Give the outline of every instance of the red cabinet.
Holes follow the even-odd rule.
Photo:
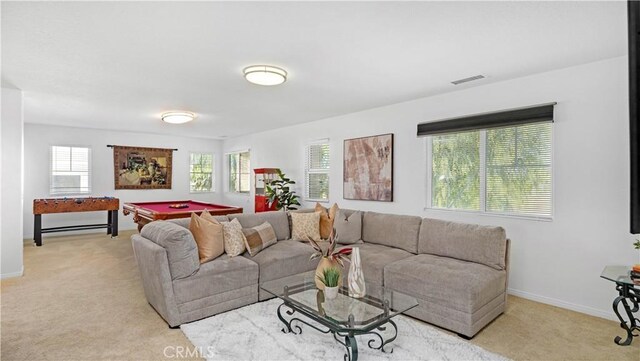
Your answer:
[[[255,213],[276,210],[276,203],[272,204],[270,208],[268,202],[268,197],[266,193],[266,186],[272,181],[277,179],[278,168],[254,168],[255,180],[254,184],[255,204]]]

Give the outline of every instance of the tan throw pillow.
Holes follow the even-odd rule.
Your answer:
[[[340,210],[336,216],[334,223],[334,227],[337,233],[337,243],[342,244],[352,244],[360,242],[362,237],[361,233],[362,227],[362,211],[354,211],[348,218],[344,211]]]
[[[213,222],[200,217],[196,214],[192,212],[189,228],[193,235],[198,248],[199,260],[201,264],[208,262],[218,257],[224,253],[224,245],[223,226],[217,222]]]
[[[312,213],[291,213],[292,227],[292,239],[297,240],[307,240],[307,236],[312,238],[315,241],[320,241],[319,225],[321,212],[316,212]]]
[[[250,255],[254,256],[264,249],[276,243],[277,241],[277,237],[273,228],[270,223],[264,222],[263,224],[250,228],[243,228],[242,231],[245,237],[245,245]]]
[[[234,257],[242,254],[246,250],[244,233],[243,235],[241,223],[236,219],[234,219],[230,222],[222,222],[223,229],[224,233],[224,247],[225,251],[229,257]]]
[[[330,235],[333,228],[334,220],[338,210],[338,206],[336,202],[330,209],[326,208],[319,203],[316,203],[315,210],[316,212],[320,212],[320,220],[319,231],[321,239],[328,239]]]

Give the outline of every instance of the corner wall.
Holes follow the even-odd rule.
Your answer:
[[[0,127],[1,141],[1,161],[0,165],[2,177],[1,183],[0,238],[0,278],[21,276],[23,272],[22,213],[23,181],[23,98],[22,91],[14,89],[2,88],[1,103],[2,107]]]
[[[221,142],[217,140],[117,131],[44,125],[26,123],[24,132],[25,147],[24,214],[24,233],[25,242],[32,242],[33,234],[33,224],[32,203],[34,199],[52,197],[49,193],[49,161],[51,145],[71,145],[91,147],[92,193],[92,197],[113,196],[120,199],[120,210],[124,202],[133,202],[170,200],[175,201],[191,199],[217,203],[222,202],[221,191]],[[107,148],[107,144],[168,148],[178,148],[173,154],[172,189],[146,190],[114,190],[114,179],[113,148]],[[211,193],[189,193],[189,153],[193,152],[209,152],[214,154],[214,184],[216,191]],[[106,223],[106,212],[85,212],[65,214],[48,214],[42,216],[42,228],[78,224]],[[119,211],[119,230],[136,229],[132,214],[125,216]],[[75,234],[80,232],[43,234],[43,242],[46,248],[46,237],[64,234]],[[107,232],[104,230],[90,230],[89,232]]]
[[[617,294],[612,283],[598,277],[606,264],[630,264],[638,262],[638,254],[632,248],[633,238],[628,232],[629,190],[628,69],[626,56],[471,88],[318,121],[226,140],[224,144],[224,152],[251,148],[251,167],[278,167],[299,183],[296,191],[303,195],[304,169],[304,147],[312,139],[330,138],[331,147],[330,200],[345,208],[421,216],[473,223],[503,226],[512,240],[510,280],[509,285],[512,294],[602,317],[613,318],[611,303]],[[426,139],[416,138],[416,125],[421,122],[545,103],[557,101],[554,130],[554,221],[545,221],[426,209]],[[389,203],[346,200],[342,198],[342,156],[344,139],[373,135],[394,132],[394,202]],[[249,211],[253,209],[253,197],[225,193],[223,202],[245,207]]]

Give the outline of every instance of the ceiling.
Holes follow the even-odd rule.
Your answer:
[[[564,67],[626,55],[626,2],[294,2],[227,3],[221,2],[2,2],[2,85],[23,89],[25,122],[169,134],[220,139],[315,120]],[[241,69],[254,63],[281,66],[289,72],[289,81],[278,87],[262,87],[246,82]],[[175,109],[191,110],[199,116],[194,122],[181,125],[164,124],[158,119],[161,112]],[[455,87],[449,82],[482,73],[488,78]]]

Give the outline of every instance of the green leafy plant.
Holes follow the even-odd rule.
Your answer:
[[[323,275],[321,279],[320,277],[320,281],[327,287],[337,287],[341,273],[339,269],[335,267],[328,267],[323,270]]]
[[[636,239],[636,242],[633,244],[635,249],[638,250],[640,250],[640,239]]]
[[[285,211],[297,209],[297,206],[300,206],[299,199],[295,192],[291,190],[291,185],[295,185],[295,181],[293,181],[278,169],[277,174],[280,179],[275,180],[266,185],[266,194],[268,197],[268,203],[270,208],[275,203],[277,210],[284,209]]]

